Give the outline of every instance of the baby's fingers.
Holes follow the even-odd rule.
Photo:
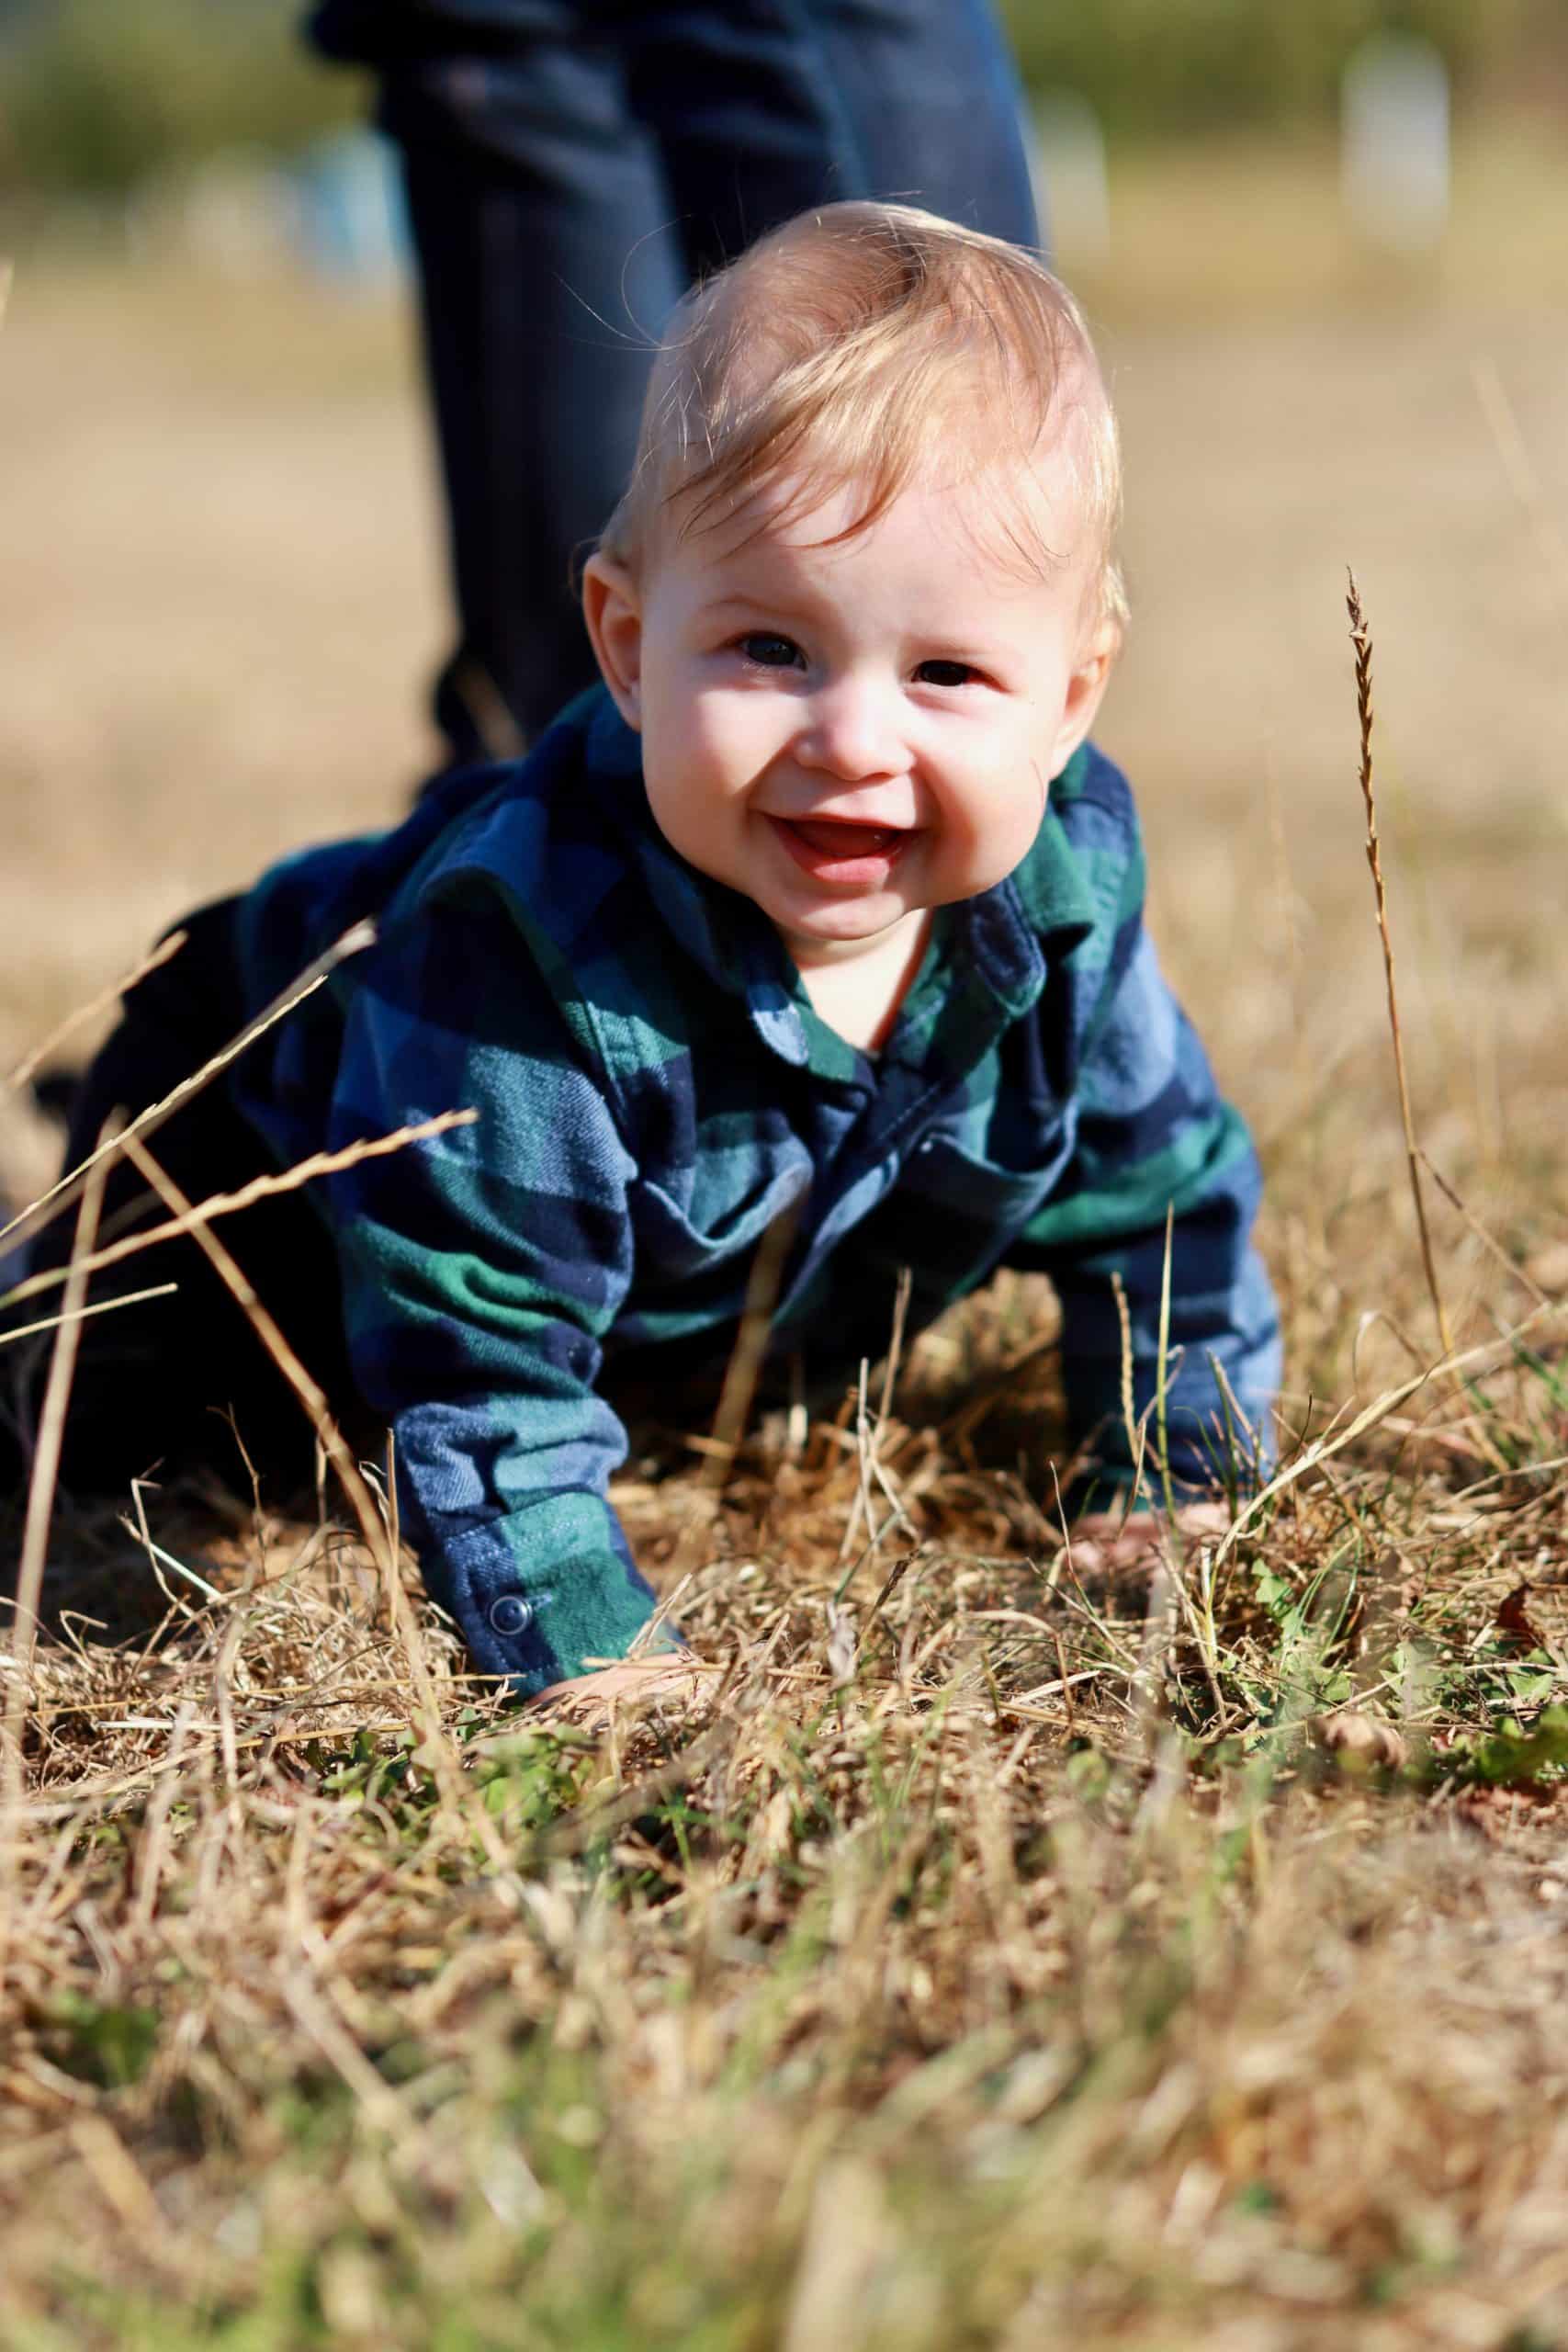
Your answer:
[[[1169,1543],[1169,1522],[1161,1515],[1145,1511],[1125,1518],[1114,1512],[1099,1512],[1083,1516],[1071,1531],[1071,1560],[1079,1574],[1123,1573],[1151,1568]],[[1230,1525],[1230,1514],[1224,1503],[1202,1501],[1183,1506],[1176,1514],[1176,1526],[1184,1543],[1214,1540]]]
[[[721,1669],[684,1650],[625,1660],[550,1686],[531,1702],[533,1711],[559,1712],[581,1724],[604,1721],[614,1705],[652,1698],[685,1704],[693,1703],[713,1682]]]

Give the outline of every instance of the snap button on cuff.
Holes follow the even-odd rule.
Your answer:
[[[498,1634],[513,1636],[522,1634],[531,1623],[534,1612],[529,1603],[517,1594],[502,1594],[491,1605],[489,1611],[489,1624]]]

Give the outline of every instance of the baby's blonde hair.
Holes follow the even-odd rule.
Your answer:
[[[970,481],[1004,458],[1027,465],[1047,430],[1066,436],[1091,569],[1090,601],[1120,627],[1127,607],[1113,550],[1122,494],[1117,425],[1087,328],[1074,298],[1034,254],[907,206],[854,200],[802,215],[764,238],[682,301],[655,358],[631,481],[601,537],[603,552],[637,569],[667,514],[683,537],[740,516],[761,489],[786,480],[795,513],[852,485],[862,496],[844,538],[874,524],[939,448],[947,480]],[[1046,544],[1033,503],[1014,500],[999,526],[1009,547],[1036,571],[1057,568],[1070,552]]]

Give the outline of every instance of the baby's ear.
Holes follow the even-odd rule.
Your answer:
[[[1112,665],[1121,646],[1122,631],[1120,621],[1113,615],[1105,615],[1090,629],[1068,683],[1062,718],[1054,749],[1050,775],[1057,775],[1089,731],[1103,697]]]
[[[625,721],[635,729],[640,729],[643,620],[640,593],[634,575],[624,562],[597,551],[585,562],[582,579],[582,602],[585,623],[601,673]]]

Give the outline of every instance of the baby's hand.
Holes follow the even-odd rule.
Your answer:
[[[1145,1511],[1124,1519],[1119,1512],[1108,1511],[1085,1514],[1071,1527],[1070,1560],[1077,1573],[1128,1575],[1151,1569],[1159,1558],[1166,1541],[1167,1519]],[[1231,1516],[1223,1503],[1197,1502],[1181,1507],[1176,1514],[1176,1527],[1185,1542],[1211,1541],[1225,1532]]]
[[[721,1669],[683,1648],[659,1652],[618,1662],[546,1688],[530,1703],[534,1709],[560,1709],[577,1722],[591,1725],[604,1720],[615,1704],[653,1698],[691,1704],[718,1675]]]

